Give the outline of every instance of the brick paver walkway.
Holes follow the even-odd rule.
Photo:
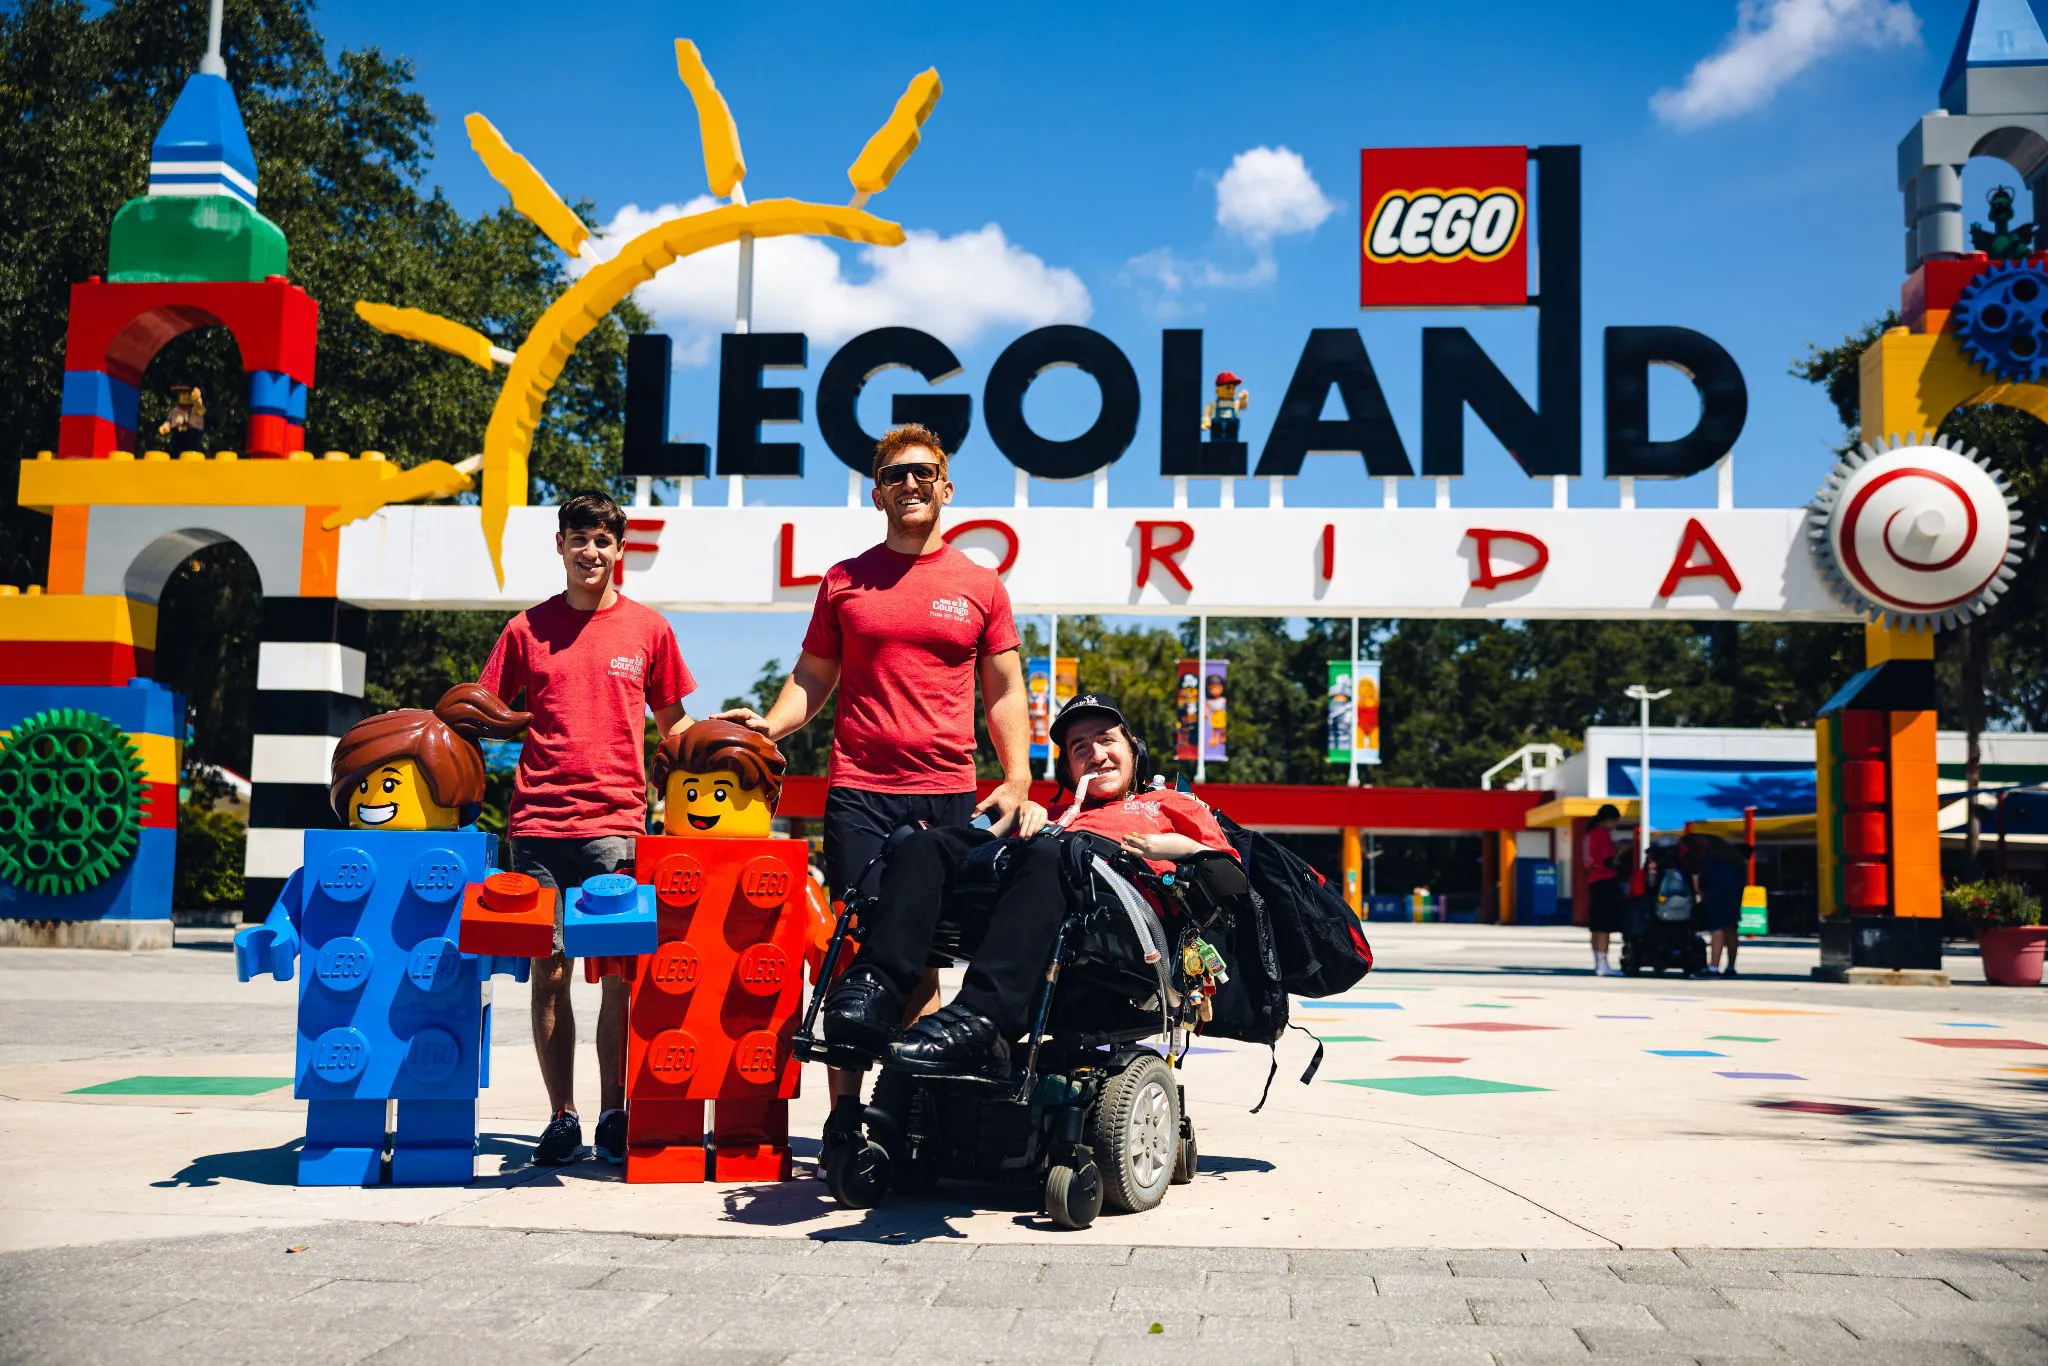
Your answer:
[[[54,1248],[0,1255],[0,1362],[418,1362],[431,1366],[579,1362],[769,1363],[918,1361],[1319,1363],[1808,1362],[1868,1366],[2035,1366],[2048,1361],[2048,1254],[2041,1251],[1298,1251],[1071,1245],[675,1238],[352,1223],[168,1240]]]

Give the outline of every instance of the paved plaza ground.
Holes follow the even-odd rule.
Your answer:
[[[1791,1360],[1861,1362],[2048,1362],[2048,992],[1989,988],[1965,955],[1951,989],[1842,987],[1809,982],[1810,941],[1746,946],[1738,980],[1593,979],[1580,931],[1376,924],[1382,968],[1345,997],[1296,1008],[1328,1050],[1314,1082],[1296,1081],[1315,1045],[1290,1034],[1269,1105],[1250,1115],[1268,1067],[1264,1048],[1200,1044],[1183,1072],[1205,1169],[1157,1210],[1060,1233],[1037,1212],[1036,1192],[953,1184],[864,1214],[837,1210],[809,1169],[823,1112],[821,1077],[797,1104],[798,1180],[779,1184],[627,1187],[602,1163],[542,1171],[525,1163],[545,1109],[527,1040],[524,989],[502,981],[476,1184],[460,1189],[298,1190],[292,1184],[304,1107],[289,1094],[295,983],[236,983],[222,932],[188,934],[167,954],[0,951],[0,1361],[318,1359],[766,1361],[857,1358],[1114,1360],[1219,1351],[1245,1361]],[[596,1080],[585,1048],[579,1098],[594,1118]],[[586,1036],[596,992],[578,987]]]

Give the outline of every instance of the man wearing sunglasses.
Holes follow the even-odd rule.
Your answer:
[[[828,886],[835,897],[868,866],[890,832],[903,825],[965,826],[987,811],[997,834],[1033,835],[1045,824],[1046,811],[1030,800],[1028,703],[1009,598],[998,575],[944,542],[940,511],[953,497],[946,454],[928,428],[908,424],[889,431],[877,445],[871,470],[873,503],[887,518],[886,541],[826,573],[797,664],[765,718],[746,708],[718,713],[778,740],[809,723],[837,687],[839,693],[823,830]],[[974,692],[978,680],[1004,782],[986,797],[975,801]]]

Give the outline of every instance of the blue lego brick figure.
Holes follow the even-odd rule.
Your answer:
[[[569,890],[565,898],[563,945],[567,956],[587,958],[624,957],[652,954],[660,947],[653,886],[638,883],[630,874],[600,874]]]
[[[263,972],[287,981],[302,958],[294,1095],[308,1102],[307,1130],[298,1173],[303,1185],[379,1184],[387,1145],[392,1184],[468,1183],[473,1174],[478,1092],[488,1084],[490,977],[501,972],[526,981],[530,960],[466,955],[456,946],[466,884],[482,881],[495,867],[498,837],[469,827],[483,794],[483,765],[474,741],[479,735],[515,735],[528,719],[476,685],[461,685],[430,710],[394,711],[361,721],[338,742],[332,768],[331,804],[349,829],[307,831],[303,866],[294,873],[263,925],[243,928],[235,937],[236,970],[244,982]],[[386,1128],[392,1101],[397,1120]]]

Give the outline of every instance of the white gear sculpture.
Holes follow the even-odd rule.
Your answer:
[[[1902,441],[1896,434],[1879,447],[1867,443],[1835,465],[1809,509],[1809,545],[1833,592],[1848,606],[1889,625],[1933,629],[1957,625],[1984,613],[2013,578],[2021,544],[2009,485],[1977,453],[1938,437],[1931,442],[1916,434]]]

